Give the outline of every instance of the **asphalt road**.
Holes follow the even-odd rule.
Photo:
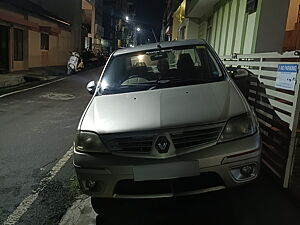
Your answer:
[[[98,68],[73,75],[64,80],[41,87],[23,92],[0,98],[0,209],[0,224],[4,223],[7,219],[16,209],[19,204],[28,196],[41,188],[41,180],[47,176],[52,168],[64,155],[70,149],[80,117],[91,97],[86,90],[85,87],[88,81],[98,79],[101,69]],[[75,176],[71,160],[69,160],[53,179],[49,180],[40,192],[36,200],[26,208],[26,213],[22,212],[22,216],[18,219],[16,224],[29,225],[57,224],[66,210],[72,203],[77,192]]]

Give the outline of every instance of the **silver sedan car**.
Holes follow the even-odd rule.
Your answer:
[[[190,40],[159,43],[118,50],[109,59],[98,82],[92,81],[86,86],[93,96],[80,121],[74,145],[74,165],[82,191],[91,196],[94,209],[99,213],[99,202],[104,202],[108,199],[135,198],[153,198],[172,197],[196,194],[223,189],[251,182],[257,178],[260,167],[261,143],[257,120],[252,110],[232,79],[227,73],[221,61],[215,52],[205,41]],[[239,69],[234,74],[237,78],[247,75],[247,70]]]

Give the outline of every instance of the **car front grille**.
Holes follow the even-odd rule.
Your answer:
[[[113,151],[126,152],[145,153],[151,151],[153,140],[153,135],[149,136],[142,136],[122,137],[118,137],[114,138],[104,137],[105,143],[109,148],[109,149]]]
[[[151,152],[158,136],[170,136],[176,150],[188,149],[193,147],[202,146],[217,142],[219,136],[223,128],[223,125],[217,124],[218,125],[203,126],[199,126],[193,127],[164,130],[154,131],[148,131],[144,134],[138,133],[130,133],[112,134],[102,135],[101,137],[104,143],[110,150],[114,152],[135,153],[147,153]]]
[[[212,128],[203,129],[189,130],[184,130],[180,132],[172,132],[171,135],[172,140],[175,147],[177,149],[187,148],[210,143],[212,142],[216,142],[222,130],[222,127],[216,127]]]

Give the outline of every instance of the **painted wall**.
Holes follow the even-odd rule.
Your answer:
[[[198,24],[199,22],[195,19],[188,19],[187,25],[186,28],[186,35],[185,33],[186,38],[184,39],[198,39],[199,37],[199,24]]]
[[[207,37],[208,22],[207,21],[203,21],[199,26],[198,38],[202,39],[206,39]]]
[[[82,18],[81,14],[82,14],[81,8],[82,4],[82,0],[49,0],[30,0],[33,2],[41,6],[51,12],[55,15],[65,20],[71,24],[72,40],[73,50],[80,51],[81,45],[81,30]]]
[[[198,38],[203,38],[210,37],[210,40],[207,40],[213,47],[219,55],[229,55],[233,53],[251,53],[255,43],[253,40],[256,33],[256,25],[258,18],[258,13],[253,13],[249,15],[246,12],[246,0],[233,0],[229,1],[224,1],[224,3],[215,8],[211,16],[212,20],[212,27],[209,35],[208,36],[207,31],[207,26],[199,26]],[[200,22],[200,24],[204,23],[208,24],[208,17]]]
[[[230,3],[229,14],[229,21],[227,37],[226,47],[225,51],[225,55],[230,55],[234,51],[234,47],[233,43],[235,43],[236,33],[236,27],[238,15],[237,14],[239,8],[238,7],[238,0],[234,0]]]
[[[177,14],[175,13],[173,17],[173,22],[172,31],[172,35],[171,39],[173,40],[177,40],[178,38],[179,23]]]
[[[286,0],[258,0],[258,4],[256,12],[250,14],[246,12],[247,0],[229,0],[227,1],[219,1],[219,3],[215,5],[213,12],[210,16],[200,19],[200,24],[206,21],[206,22],[211,18],[212,22],[211,33],[205,37],[210,37],[210,40],[207,40],[213,47],[219,55],[231,55],[232,53],[245,54],[260,52],[281,51],[283,46],[283,42],[287,17],[287,10],[290,2]],[[295,7],[298,14],[298,5],[300,4],[300,0],[291,0],[292,10],[289,21],[295,20]],[[204,38],[203,34],[207,31],[207,27],[198,26],[198,38]],[[294,22],[288,22],[289,27]],[[202,8],[198,10],[206,10]],[[187,33],[192,32],[188,30]]]
[[[254,47],[253,51],[258,52],[272,52],[276,51],[281,52],[283,47],[285,31],[288,14],[289,1],[281,0],[274,0],[270,1],[262,0],[261,11],[258,26],[256,42],[255,49]]]
[[[64,31],[63,30],[59,36],[49,35],[49,50],[40,50],[41,32],[29,31],[29,64],[29,68],[36,67],[52,66],[65,65],[69,57],[69,52],[72,48],[70,41],[71,36],[70,32]]]
[[[179,38],[179,29],[181,29],[180,23],[185,22],[184,18],[186,7],[186,0],[183,0],[179,7],[177,9],[173,14],[173,19],[172,36],[172,40],[178,40]]]
[[[44,26],[51,27],[59,31],[59,33],[55,35],[49,34],[49,50],[42,50],[40,44],[41,46],[41,32],[32,30],[25,26],[16,24],[12,24],[10,27],[9,55],[9,59],[10,71],[14,71],[27,70],[28,68],[37,67],[51,66],[66,65],[67,61],[69,57],[69,52],[73,50],[72,39],[72,33],[61,28],[58,24],[32,16],[28,16],[28,21],[37,24],[37,28],[40,26]],[[23,61],[14,61],[14,28],[20,29],[24,31],[23,48]],[[20,13],[13,12],[7,9],[0,9],[0,13],[5,14],[9,14],[13,18],[17,18],[21,21],[25,21],[24,16]],[[7,23],[9,25],[12,23]]]
[[[237,22],[235,27],[236,31],[235,38],[235,42],[233,43],[234,47],[233,53],[244,53],[242,52],[243,46],[243,41],[245,28],[246,12],[246,1],[244,0],[239,0],[238,3],[238,7],[237,16],[236,18]]]
[[[72,51],[72,44],[70,40],[72,40],[72,36],[71,32],[66,31],[62,29],[59,35],[49,35],[49,50],[43,50],[40,48],[41,40],[41,32],[37,32],[35,31],[29,30],[28,38],[29,42],[28,44],[29,48],[29,68],[35,67],[54,66],[61,65],[65,65],[69,56],[69,52]],[[30,20],[37,23],[41,26],[50,26],[54,27],[59,28],[58,25],[33,17],[29,17]]]
[[[294,30],[295,28],[295,24],[297,21],[299,8],[300,2],[300,0],[290,0],[290,2],[288,16],[286,28],[287,31]]]
[[[245,35],[244,37],[243,54],[248,54],[252,53],[252,49],[254,48],[255,38],[256,40],[255,32],[255,28],[257,17],[257,13],[253,13],[249,15],[248,15],[246,19],[247,24],[246,27]]]

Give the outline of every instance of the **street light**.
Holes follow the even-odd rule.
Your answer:
[[[126,16],[125,19],[128,23],[129,20],[129,16]]]
[[[140,29],[142,28],[138,27],[135,29],[139,32],[142,30]]]

